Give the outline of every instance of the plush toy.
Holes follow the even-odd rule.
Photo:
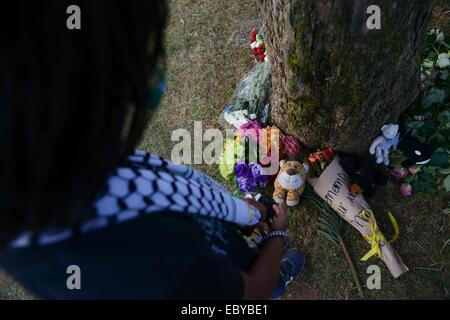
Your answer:
[[[399,142],[399,132],[398,134],[399,125],[395,124],[390,123],[390,124],[383,125],[381,129],[382,135],[378,136],[372,143],[369,149],[369,153],[376,156],[376,163],[379,164],[384,163],[384,165],[388,166],[390,162],[389,159],[389,151],[391,147],[395,150],[397,150],[397,146]]]
[[[412,136],[410,132],[399,142],[398,148],[403,154],[407,159],[402,162],[401,164],[404,168],[408,168],[416,164],[421,165],[428,163],[431,159],[432,152],[428,145],[420,143],[417,139]]]
[[[351,185],[350,188],[351,193],[355,195],[359,194],[363,194],[365,198],[370,198],[374,196],[378,185],[382,185],[386,184],[388,180],[388,176],[384,173],[382,169],[376,166],[375,160],[373,156],[361,157],[357,155],[352,155],[348,155],[342,156],[340,164],[349,176]]]
[[[300,195],[304,192],[305,187],[305,183],[306,176],[309,170],[309,166],[300,162],[296,160],[280,160],[280,169],[278,173],[277,177],[274,183],[275,190],[273,196],[274,201],[278,203],[282,203],[286,202],[286,205],[290,206],[294,206],[298,204]]]

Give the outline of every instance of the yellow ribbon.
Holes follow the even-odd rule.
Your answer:
[[[370,226],[372,232],[372,236],[365,236],[366,240],[371,243],[371,250],[364,255],[361,259],[361,261],[367,261],[371,257],[375,255],[376,257],[380,257],[381,255],[380,241],[391,243],[397,240],[399,236],[399,228],[397,223],[394,217],[391,212],[387,212],[394,229],[394,237],[389,241],[386,240],[384,236],[378,228],[375,221],[369,219],[372,212],[369,210],[363,210],[362,215],[369,220]]]

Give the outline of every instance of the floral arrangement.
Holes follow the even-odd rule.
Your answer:
[[[221,175],[226,179],[237,185],[242,192],[256,192],[260,189],[266,187],[271,178],[275,176],[277,172],[270,174],[265,169],[269,164],[270,159],[281,159],[286,156],[293,158],[300,158],[303,151],[303,147],[300,140],[290,135],[284,134],[275,126],[263,126],[255,120],[248,120],[235,131],[235,138],[225,142],[224,149],[221,156],[219,167]],[[275,134],[275,130],[278,130],[278,135]],[[277,137],[276,141],[272,140]],[[251,159],[257,161],[250,161]]]
[[[299,157],[304,151],[304,149],[300,140],[295,137],[291,135],[287,135],[283,134],[281,137],[281,141],[283,146],[285,156],[291,158],[299,158]]]
[[[256,114],[249,114],[247,109],[241,110],[231,111],[227,108],[224,112],[224,118],[226,122],[227,122],[236,128],[239,128],[250,120],[252,120],[256,119]]]
[[[395,279],[409,270],[390,244],[398,238],[399,234],[399,229],[393,215],[389,212],[388,215],[394,228],[395,232],[393,239],[388,241],[378,227],[374,214],[369,205],[364,198],[362,194],[353,194],[351,191],[351,183],[350,178],[343,168],[340,163],[340,157],[330,148],[326,148],[310,154],[307,158],[312,171],[307,180],[313,190],[309,187],[305,192],[305,197],[324,210],[329,207],[333,209],[342,219],[346,221],[359,231],[366,241],[371,245],[371,249],[361,258],[361,261],[366,261],[374,256],[382,259]],[[327,222],[322,218],[322,222],[327,226]]]
[[[262,166],[257,163],[252,163],[248,164],[244,162],[239,162],[235,164],[234,169],[236,176],[236,181],[239,187],[240,191],[245,193],[250,192],[257,192],[258,188],[262,188],[266,187],[269,180],[269,176],[264,174]]]
[[[253,67],[244,77],[240,82],[232,98],[224,111],[224,120],[236,128],[238,128],[249,120],[257,120],[259,123],[268,124],[270,116],[269,103],[269,98],[271,87],[271,67],[269,62],[265,63],[256,63]]]
[[[236,180],[234,168],[236,163],[241,160],[242,155],[244,152],[244,147],[240,141],[238,136],[233,139],[231,139],[225,142],[223,151],[220,157],[220,162],[219,169],[221,176],[235,184]]]
[[[250,46],[252,50],[252,52],[258,62],[268,61],[266,49],[264,42],[263,36],[262,34],[257,32],[256,28],[255,28],[251,31],[250,36]]]
[[[335,153],[333,149],[331,148],[326,148],[324,149],[320,149],[315,152],[310,154],[307,159],[308,164],[309,164],[312,171],[311,174],[316,177],[320,175],[331,162],[334,158],[335,157]]]
[[[441,29],[433,28],[427,35],[425,47],[422,54],[421,75],[421,93],[415,101],[407,110],[402,118],[403,130],[409,132],[422,143],[430,147],[432,151],[431,161],[427,164],[404,168],[397,163],[389,173],[400,183],[400,193],[405,196],[409,196],[414,192],[433,193],[433,187],[437,182],[443,186],[446,191],[450,192],[450,75],[450,40]],[[393,157],[402,158],[401,152]]]

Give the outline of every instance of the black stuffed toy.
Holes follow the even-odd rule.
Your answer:
[[[419,142],[418,139],[414,138],[409,131],[402,140],[398,143],[398,148],[403,154],[407,159],[401,163],[402,167],[408,168],[416,164],[421,165],[428,163],[431,159],[432,152],[428,146]]]
[[[382,171],[384,170],[376,165],[375,157],[371,156],[367,156],[363,157],[355,154],[347,154],[342,156],[340,164],[350,177],[350,184],[351,182],[350,190],[352,194],[363,194],[364,197],[369,198],[374,197],[377,185],[385,185],[388,180],[388,176]]]

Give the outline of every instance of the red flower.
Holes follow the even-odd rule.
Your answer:
[[[256,56],[259,55],[258,48],[256,48],[252,49],[253,56],[254,55]]]
[[[264,52],[266,51],[266,48],[264,44],[262,44],[258,47],[261,48],[261,51]]]
[[[315,161],[329,160],[333,160],[335,155],[335,154],[332,148],[328,148],[326,149],[320,150],[314,153],[310,154],[310,157],[309,155],[308,160],[312,163],[317,162]]]
[[[251,43],[255,42],[256,40],[257,33],[255,28],[253,29],[252,30],[250,35],[250,39]]]
[[[333,150],[332,148],[328,148],[324,150],[325,154],[325,158],[329,160],[333,160],[335,155]]]
[[[260,61],[264,61],[265,57],[265,54],[262,54],[258,55],[259,62]]]

